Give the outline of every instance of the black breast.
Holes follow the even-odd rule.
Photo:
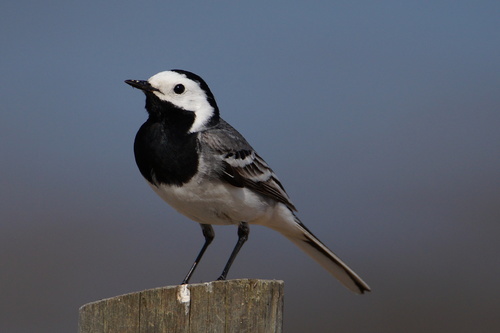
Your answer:
[[[172,129],[161,121],[155,121],[150,118],[147,122],[142,125],[136,136],[134,144],[134,151],[136,162],[142,175],[151,183],[157,185],[163,184],[180,186],[188,182],[195,174],[198,168],[198,159],[196,135],[187,133],[182,129]]]

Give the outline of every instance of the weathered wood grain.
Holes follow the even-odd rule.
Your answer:
[[[284,281],[244,279],[239,280],[217,281],[199,284],[195,284],[157,288],[115,297],[87,304],[81,307],[79,313],[79,333],[177,333],[220,332],[277,333],[282,332],[283,308]]]

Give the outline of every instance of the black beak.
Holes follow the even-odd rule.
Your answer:
[[[140,80],[125,80],[124,82],[135,88],[139,89],[145,92],[147,92],[160,91],[156,88],[152,87],[150,83],[148,81]]]

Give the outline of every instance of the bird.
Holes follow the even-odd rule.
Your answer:
[[[358,295],[372,290],[363,280],[309,230],[297,217],[297,210],[275,173],[239,132],[222,119],[214,96],[206,82],[198,75],[185,70],[175,69],[157,73],[147,80],[124,80],[127,84],[142,91],[146,98],[145,108],[149,117],[137,132],[134,143],[134,155],[139,171],[156,194],[181,214],[200,224],[205,242],[181,284],[187,284],[215,235],[212,225],[237,225],[238,240],[218,280],[225,280],[230,268],[243,245],[247,241],[252,224],[265,226],[278,232],[295,244],[336,278],[347,288]]]

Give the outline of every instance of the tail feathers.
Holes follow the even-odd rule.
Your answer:
[[[370,291],[370,287],[351,269],[336,255],[329,249],[303,225],[300,221],[296,220],[296,225],[302,235],[296,233],[292,234],[288,233],[282,233],[302,250],[340,281],[345,287],[358,294],[362,294]]]

